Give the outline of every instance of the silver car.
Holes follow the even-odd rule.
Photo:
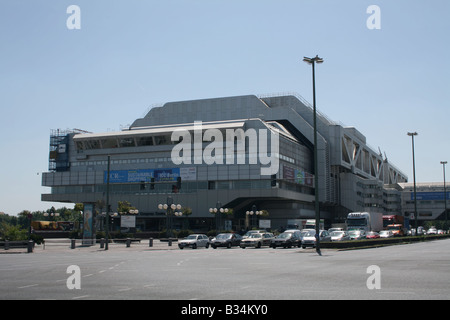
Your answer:
[[[186,247],[192,247],[190,248],[195,249],[198,247],[203,247],[208,248],[209,246],[209,239],[206,235],[202,234],[191,234],[182,240],[178,242],[178,246],[180,249],[184,249]]]
[[[242,239],[240,243],[240,247],[243,249],[247,247],[261,248],[263,246],[270,246],[271,241],[274,237],[275,236],[271,233],[252,233],[249,238],[243,239]]]
[[[307,233],[303,236],[302,243],[302,248],[304,249],[307,247],[313,247],[313,249],[316,245],[316,231],[313,229],[308,229]],[[320,230],[319,233],[319,241],[322,242],[329,242],[331,241],[331,237],[328,232],[329,231],[324,230]]]

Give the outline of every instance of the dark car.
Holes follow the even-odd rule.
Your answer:
[[[234,233],[220,233],[214,238],[210,241],[210,243],[211,247],[215,249],[218,247],[225,247],[230,248],[233,246],[239,246],[242,239],[242,236],[239,235]]]
[[[286,248],[290,248],[293,246],[301,247],[301,242],[300,231],[296,232],[284,232],[279,235],[273,239],[272,238],[271,245],[269,245],[273,248],[280,247]]]

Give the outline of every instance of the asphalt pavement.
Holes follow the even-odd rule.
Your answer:
[[[70,250],[70,242],[59,242],[54,240],[46,242],[45,247],[37,245],[33,253],[26,253],[26,249],[14,249],[0,257],[1,300],[19,299],[28,300],[139,300],[218,301],[329,300],[448,300],[450,296],[450,239],[370,249],[343,251],[325,249],[319,257],[314,249],[230,248],[204,248],[179,250],[175,241],[172,246],[155,239],[151,248],[147,239],[127,247],[125,243],[110,244],[108,250],[101,249],[99,244],[92,246],[78,246]]]

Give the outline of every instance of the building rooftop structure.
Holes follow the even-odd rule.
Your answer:
[[[143,117],[135,120],[130,127],[123,131],[102,133],[70,132],[54,146],[53,161],[63,160],[64,165],[50,167],[49,172],[44,174],[42,184],[52,188],[51,193],[42,195],[43,201],[79,202],[96,204],[100,212],[105,208],[107,156],[111,158],[111,169],[115,178],[111,179],[111,203],[113,210],[118,201],[127,200],[139,209],[140,216],[146,218],[143,228],[154,227],[153,220],[164,218],[164,213],[157,210],[157,204],[166,202],[169,196],[175,201],[192,209],[191,221],[198,224],[212,217],[208,210],[220,202],[222,206],[233,209],[232,228],[241,228],[247,218],[245,213],[255,206],[269,212],[273,227],[285,226],[288,220],[314,218],[314,193],[318,192],[321,205],[321,216],[330,223],[341,223],[348,212],[374,210],[388,212],[393,210],[385,197],[398,197],[399,190],[388,186],[407,182],[407,176],[400,170],[367,144],[365,136],[357,129],[332,121],[322,114],[318,113],[318,168],[313,167],[313,108],[299,95],[243,96],[172,102],[153,108]],[[315,174],[319,179],[319,190],[315,190],[312,181]],[[179,176],[182,188],[172,188]],[[192,142],[192,147],[181,148],[180,143]],[[241,131],[245,134],[241,146],[238,137]],[[174,132],[185,133],[182,140],[180,135],[174,139]],[[183,156],[175,161],[174,150]],[[227,147],[233,147],[233,154],[226,154]],[[222,148],[215,140],[223,137]],[[200,147],[194,145],[200,135]],[[255,132],[257,140],[250,140]],[[269,167],[275,171],[263,171]]]

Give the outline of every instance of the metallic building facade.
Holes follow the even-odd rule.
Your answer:
[[[52,133],[49,172],[43,174],[42,185],[51,188],[51,193],[41,195],[43,201],[94,204],[97,213],[105,211],[107,187],[112,211],[117,210],[117,201],[127,201],[139,210],[138,227],[143,230],[157,230],[166,214],[157,205],[170,201],[191,209],[192,213],[188,218],[191,228],[212,228],[215,220],[209,209],[219,206],[233,210],[223,218],[236,230],[248,227],[248,211],[253,209],[268,211],[271,228],[284,227],[290,220],[314,218],[314,193],[319,192],[321,215],[328,225],[342,222],[347,213],[353,211],[379,211],[388,213],[401,211],[401,191],[397,184],[407,182],[407,176],[369,147],[363,134],[354,127],[346,127],[330,120],[323,114],[318,114],[318,167],[314,169],[313,152],[313,108],[297,95],[261,96],[243,96],[173,102],[151,109],[145,117],[138,119],[128,128],[119,132],[89,133],[78,130]],[[313,175],[319,177],[319,190],[314,190]],[[108,156],[110,156],[110,177],[108,185],[107,176]]]

